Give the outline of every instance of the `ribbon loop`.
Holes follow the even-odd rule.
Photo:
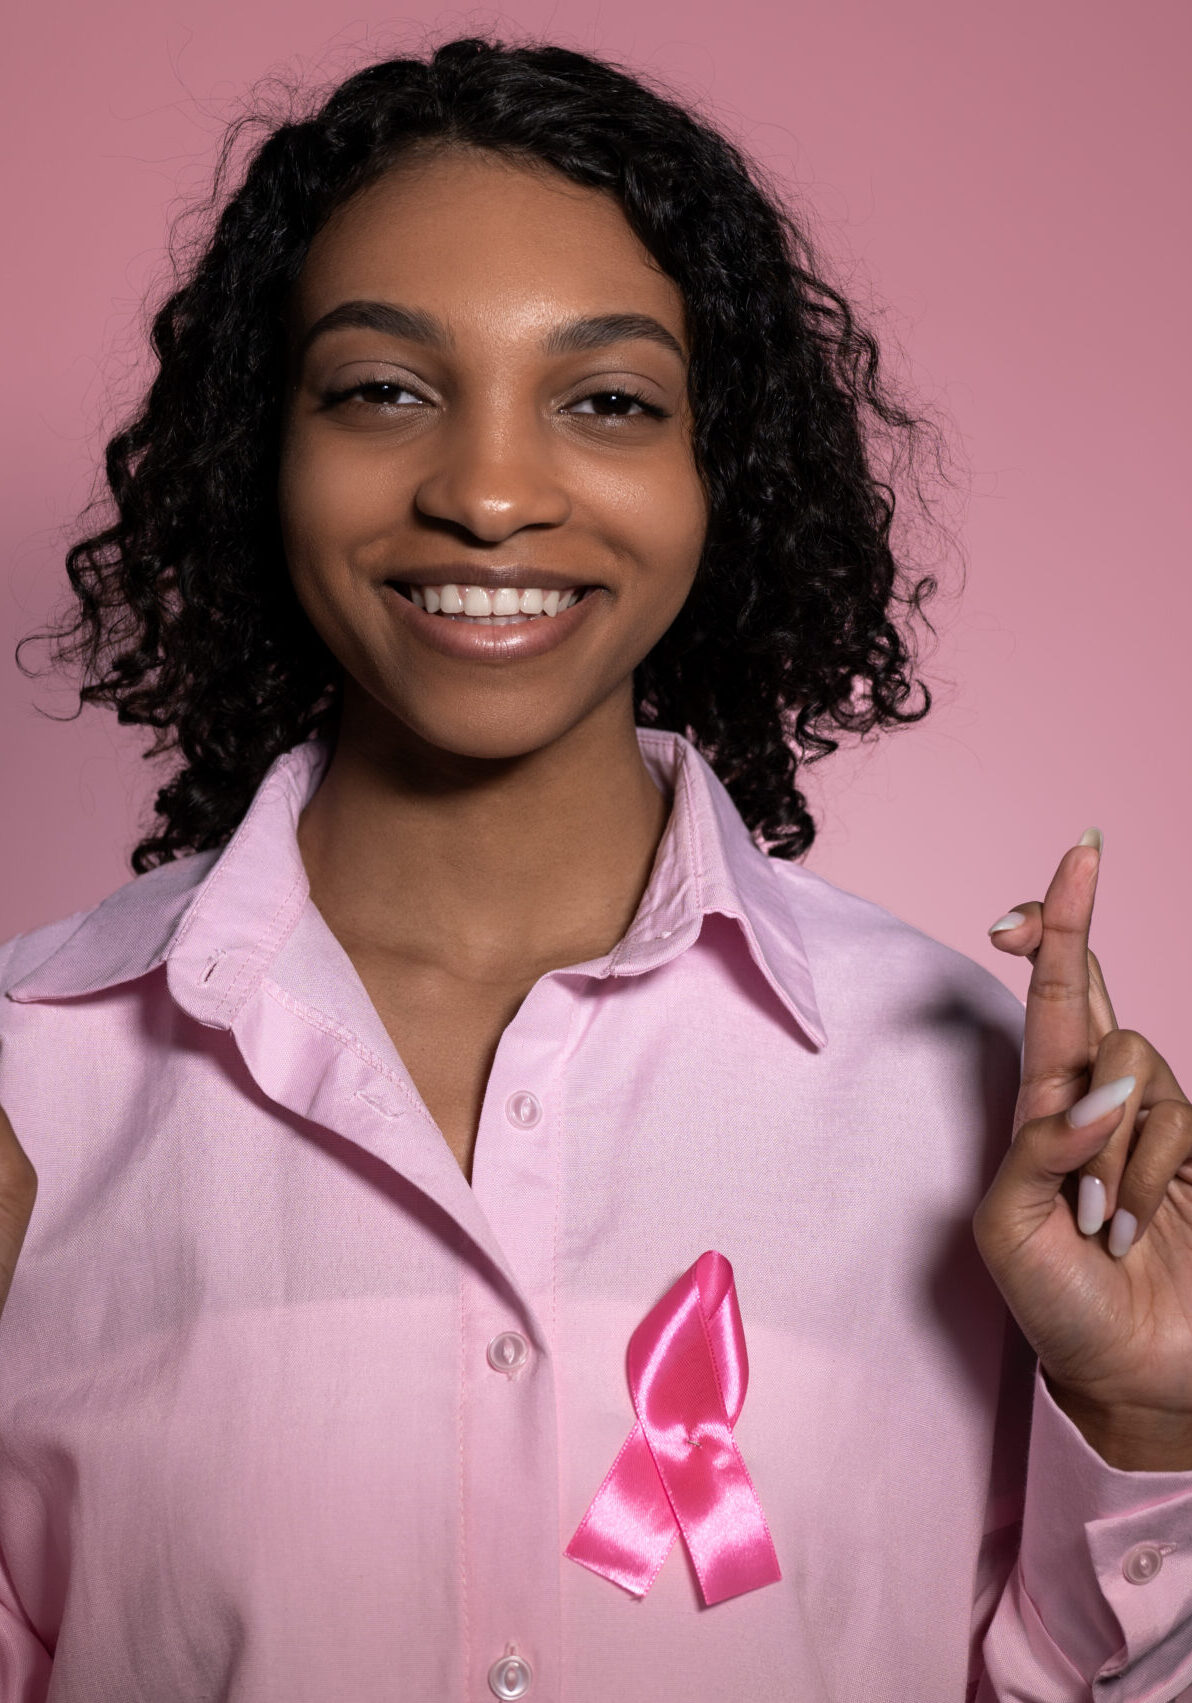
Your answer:
[[[678,1534],[683,1537],[707,1606],[781,1580],[778,1561],[760,1503],[732,1434],[748,1384],[748,1359],[731,1266],[722,1254],[710,1249],[675,1283],[633,1332],[627,1354],[628,1381],[637,1419],[565,1552],[569,1558],[643,1597],[657,1575]]]

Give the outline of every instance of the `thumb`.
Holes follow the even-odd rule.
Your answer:
[[[1136,1084],[1133,1075],[1102,1084],[1064,1112],[1029,1120],[1021,1125],[973,1222],[982,1251],[995,1259],[1013,1252],[1049,1217],[1066,1177],[1092,1161],[1107,1145],[1122,1119],[1124,1106]]]
[[[6,1300],[37,1192],[37,1175],[31,1162],[21,1146],[6,1113],[0,1107],[0,1311]]]

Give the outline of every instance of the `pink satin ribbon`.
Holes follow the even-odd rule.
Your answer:
[[[637,1420],[565,1552],[568,1557],[641,1597],[649,1590],[679,1533],[683,1538],[707,1606],[781,1580],[781,1572],[763,1511],[731,1431],[744,1404],[748,1375],[746,1346],[730,1263],[710,1249],[676,1282],[634,1331],[627,1351],[628,1380]]]

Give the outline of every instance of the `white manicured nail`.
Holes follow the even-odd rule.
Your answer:
[[[1021,913],[1013,911],[1000,918],[991,925],[987,932],[991,935],[997,932],[1018,926],[1026,920],[1025,916]]]
[[[1075,1128],[1081,1128],[1091,1124],[1111,1110],[1122,1106],[1136,1085],[1133,1074],[1101,1085],[1072,1106],[1066,1114],[1068,1123]]]
[[[1096,827],[1090,827],[1084,831],[1078,843],[1083,846],[1094,846],[1100,854],[1103,847],[1103,836],[1101,830]]]
[[[1092,1175],[1083,1175],[1079,1183],[1077,1221],[1079,1230],[1086,1235],[1093,1235],[1100,1231],[1105,1220],[1106,1192],[1103,1181]]]
[[[1108,1250],[1111,1255],[1120,1258],[1126,1253],[1133,1242],[1137,1229],[1137,1220],[1135,1216],[1124,1209],[1119,1208],[1115,1213],[1111,1222],[1108,1240]]]

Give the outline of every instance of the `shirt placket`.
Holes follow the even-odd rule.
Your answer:
[[[560,1555],[555,1365],[553,1356],[554,1288],[564,1067],[574,996],[562,979],[548,975],[537,982],[502,1036],[489,1077],[479,1125],[472,1175],[473,1192],[517,1281],[517,1292],[475,1270],[461,1281],[461,1497],[470,1701],[560,1699]]]

